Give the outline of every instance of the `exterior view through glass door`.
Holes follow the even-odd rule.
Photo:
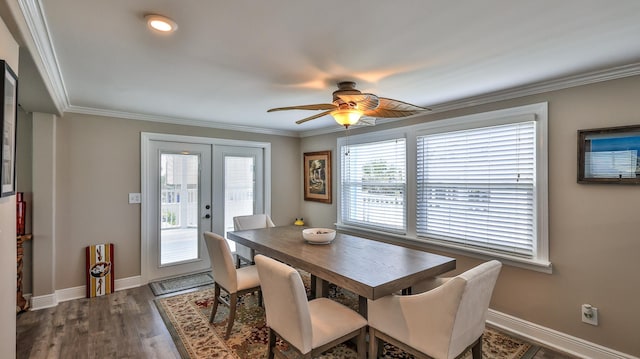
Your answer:
[[[160,158],[160,266],[198,259],[198,227],[199,219],[198,215],[199,195],[199,159],[199,155],[191,154],[161,153]]]
[[[214,228],[224,228],[224,235],[226,239],[226,232],[234,230],[233,218],[238,216],[264,213],[263,187],[264,189],[263,150],[259,148],[252,148],[220,145],[214,147],[214,168],[222,170],[222,181],[214,184],[214,196],[225,199],[217,202],[216,213],[222,213],[222,216],[217,216],[214,220]],[[228,240],[229,247],[233,253],[236,247],[235,242]]]

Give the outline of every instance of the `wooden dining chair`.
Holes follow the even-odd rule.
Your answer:
[[[405,296],[397,295],[390,295],[368,303],[369,338],[369,358],[373,359],[378,357],[379,340],[383,340],[398,347],[417,358],[430,358],[445,359],[458,358],[471,347],[473,359],[482,359],[482,338],[485,327],[485,322],[491,296],[501,268],[500,261],[493,260],[477,266],[455,277],[436,280],[440,285],[423,293]]]
[[[234,231],[254,229],[274,227],[275,226],[269,215],[265,214],[253,214],[255,215],[237,216],[233,218],[234,227]],[[254,263],[253,259],[255,255],[255,251],[252,249],[236,242],[236,266],[241,267],[241,259],[250,264]]]
[[[276,348],[276,338],[279,337],[300,353],[305,359],[314,357],[341,343],[353,338],[357,338],[358,358],[364,359],[366,355],[366,319],[356,312],[345,306],[327,298],[320,298],[308,301],[302,280],[297,270],[285,264],[259,254],[254,257],[260,278],[265,307],[267,324],[269,328],[268,359],[274,359]]]
[[[211,261],[212,273],[214,280],[214,301],[209,322],[213,323],[219,303],[221,302],[229,307],[229,315],[227,327],[225,334],[225,339],[228,339],[234,323],[238,299],[243,294],[260,291],[260,282],[256,266],[247,266],[237,269],[234,265],[233,257],[229,248],[227,241],[219,235],[211,232],[205,232],[204,237]],[[221,296],[221,289],[229,294],[229,301]]]

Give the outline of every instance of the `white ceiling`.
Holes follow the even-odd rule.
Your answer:
[[[338,125],[328,116],[296,126],[295,120],[314,114],[309,111],[265,112],[273,107],[331,102],[336,81],[355,80],[360,90],[424,106],[436,106],[480,95],[588,72],[640,62],[640,0],[550,0],[522,1],[505,0],[453,1],[446,0],[352,1],[239,0],[229,1],[193,0],[121,0],[99,1],[75,0],[16,0],[35,10],[27,11],[25,17],[34,23],[45,20],[46,27],[30,26],[34,38],[47,39],[35,55],[55,70],[42,76],[54,91],[54,101],[62,111],[105,114],[123,117],[227,126],[248,126],[279,131],[310,131]],[[167,37],[148,31],[143,17],[147,12],[169,16],[179,24],[179,30]],[[47,45],[53,51],[47,56]]]

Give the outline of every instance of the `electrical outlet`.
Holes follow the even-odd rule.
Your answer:
[[[141,203],[141,193],[129,193],[129,199],[128,203],[131,204]]]
[[[581,307],[581,314],[582,322],[583,322],[596,326],[598,325],[598,308],[594,307],[589,304],[583,304]]]

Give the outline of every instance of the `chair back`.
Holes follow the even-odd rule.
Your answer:
[[[237,292],[237,274],[232,254],[226,240],[221,236],[215,233],[209,232],[205,232],[204,237],[210,258],[211,262],[213,278],[216,283],[221,286],[230,293],[234,293]]]
[[[264,228],[274,227],[275,226],[268,214],[254,214],[256,215],[239,216],[233,217],[234,227],[234,231]]]
[[[310,312],[305,289],[300,275],[294,268],[263,255],[255,255],[255,260],[260,279],[266,313],[267,325],[284,339],[303,353],[311,352],[312,346],[312,329]]]
[[[454,322],[450,344],[449,353],[457,353],[461,352],[471,343],[481,336],[485,328],[485,322],[491,298],[502,264],[496,260],[491,260],[475,267],[457,276],[465,280],[466,284],[463,291]]]

